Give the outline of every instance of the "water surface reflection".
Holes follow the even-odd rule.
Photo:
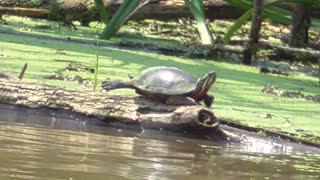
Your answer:
[[[289,143],[284,145],[272,140],[263,149],[264,140],[256,140],[249,144],[244,145],[228,143],[220,144],[208,141],[166,135],[151,131],[146,131],[142,134],[136,131],[108,128],[98,123],[89,123],[80,119],[76,120],[61,118],[40,116],[36,113],[32,113],[33,118],[37,117],[43,120],[36,124],[28,118],[32,115],[19,117],[20,113],[12,110],[10,114],[0,110],[0,179],[73,179],[77,180],[86,179],[157,179],[161,180],[174,179],[178,180],[197,179],[252,179],[319,179],[320,163],[320,151],[314,148],[302,146],[293,146]]]

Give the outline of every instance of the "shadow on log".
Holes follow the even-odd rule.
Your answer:
[[[148,129],[161,130],[194,135],[200,137],[213,140],[225,140],[240,141],[239,137],[218,127],[220,122],[213,112],[206,108],[201,106],[171,106],[160,104],[156,102],[150,101],[141,97],[133,97],[113,96],[107,93],[102,93],[90,91],[82,91],[72,90],[48,86],[30,84],[19,81],[8,81],[0,78],[0,103],[5,103],[19,105],[31,108],[43,108],[68,111],[73,113],[85,115],[89,117],[94,117],[103,121],[112,126],[129,126],[138,127],[138,130]]]

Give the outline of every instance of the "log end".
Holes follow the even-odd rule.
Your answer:
[[[177,124],[188,124],[192,126],[203,128],[216,128],[219,126],[220,122],[219,118],[209,109],[199,106],[198,107],[194,106],[183,106],[178,108],[173,112],[174,114],[172,119],[172,123]]]

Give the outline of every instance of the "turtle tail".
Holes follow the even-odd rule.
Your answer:
[[[103,82],[102,83],[101,87],[105,90],[108,91],[116,89],[124,88],[128,88],[135,89],[135,88],[132,84],[131,82],[125,82],[118,80],[107,80]]]

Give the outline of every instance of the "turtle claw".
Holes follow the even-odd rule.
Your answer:
[[[115,89],[116,85],[120,82],[117,80],[112,80],[108,79],[106,80],[103,82],[102,82],[101,86],[104,90],[109,91],[113,89]]]
[[[119,80],[112,80],[108,79],[104,81],[103,81],[101,85],[101,86],[104,90],[109,91],[114,89],[125,88],[130,88],[135,89],[131,83],[129,82],[123,82]]]

